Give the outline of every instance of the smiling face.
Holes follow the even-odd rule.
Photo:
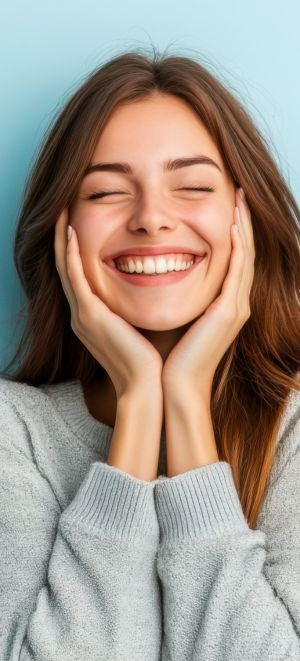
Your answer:
[[[93,156],[91,165],[102,163],[129,163],[132,172],[128,174],[114,171],[93,171],[83,179],[77,196],[69,211],[70,224],[76,228],[85,275],[92,289],[111,310],[136,327],[160,331],[178,328],[199,317],[219,294],[228,269],[231,251],[230,226],[234,222],[235,186],[225,170],[221,157],[207,130],[190,106],[180,98],[166,94],[157,94],[156,96],[118,107],[111,116],[100,138]],[[105,262],[107,256],[132,247],[132,255],[139,246],[160,247],[160,254],[164,254],[164,248],[171,246],[190,248],[191,253],[206,253],[205,259],[193,267],[191,271],[171,284],[164,285],[163,275],[159,286],[138,286],[122,277]],[[201,155],[210,158],[220,167],[200,163],[174,169],[164,169],[165,162],[177,159],[194,158]],[[114,194],[92,199],[92,194],[103,191]],[[185,190],[189,188],[212,188],[214,192]]]

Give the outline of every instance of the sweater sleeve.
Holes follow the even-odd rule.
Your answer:
[[[161,531],[157,567],[162,586],[164,631],[163,629],[162,661],[300,661],[300,455],[299,442],[300,426],[299,422],[290,430],[286,445],[294,450],[286,452],[282,468],[270,486],[258,529],[249,528],[234,483],[230,463],[220,461],[179,474],[155,485],[155,503]]]
[[[159,538],[159,529],[155,510],[153,485],[100,461],[92,463],[71,503],[62,511],[46,476],[40,473],[32,455],[29,431],[14,405],[1,400],[0,444],[0,661],[118,661],[158,660],[160,656],[161,634],[160,594],[156,571],[156,555]]]

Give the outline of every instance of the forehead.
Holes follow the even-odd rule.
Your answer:
[[[96,159],[122,160],[140,163],[152,161],[162,161],[167,158],[182,156],[193,155],[200,152],[214,159],[222,167],[222,160],[216,145],[208,131],[194,110],[184,100],[170,94],[159,94],[153,97],[139,100],[119,106],[114,110],[99,138],[93,157],[94,163]]]

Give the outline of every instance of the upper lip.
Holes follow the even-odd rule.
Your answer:
[[[106,257],[103,261],[108,261],[113,260],[123,255],[161,255],[171,253],[185,253],[193,255],[197,255],[201,256],[205,255],[205,251],[183,246],[157,246],[153,247],[149,246],[133,246],[133,247],[120,251],[114,253]]]

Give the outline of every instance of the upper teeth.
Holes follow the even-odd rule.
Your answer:
[[[132,273],[136,272],[149,274],[156,273],[164,273],[172,271],[178,271],[187,269],[194,263],[194,257],[189,254],[170,254],[165,256],[161,255],[156,257],[150,256],[123,256],[116,259],[116,265],[119,270]]]

